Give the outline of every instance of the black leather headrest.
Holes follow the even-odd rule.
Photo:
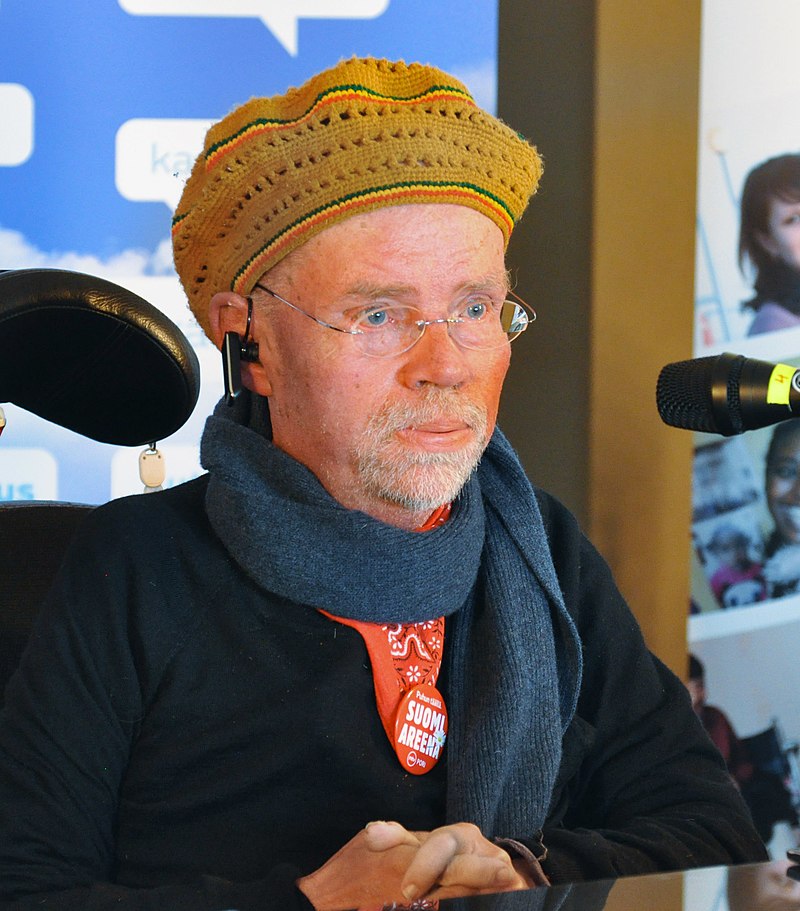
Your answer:
[[[106,280],[80,273],[52,269],[0,270],[0,403],[9,402],[96,441],[121,445],[141,445],[165,439],[186,423],[199,397],[200,375],[197,357],[183,334],[162,312],[133,293]]]

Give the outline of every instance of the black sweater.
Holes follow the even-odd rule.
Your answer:
[[[310,609],[263,592],[233,562],[210,528],[203,507],[206,480],[202,478],[170,491],[116,501],[94,511],[76,539],[16,675],[10,683],[0,724],[0,898],[58,891],[55,908],[306,908],[293,880],[320,865],[371,819],[395,819],[415,830],[442,825],[448,753],[430,775],[410,776],[400,766],[377,716],[369,661],[360,635]],[[543,838],[550,854],[544,868],[555,882],[764,859],[765,855],[723,764],[697,722],[682,684],[651,656],[603,561],[581,535],[572,516],[547,495],[538,496],[566,604],[583,638],[585,669],[577,717],[565,737],[562,766]],[[533,841],[534,832],[508,832],[507,836]],[[447,692],[447,656],[440,685]]]

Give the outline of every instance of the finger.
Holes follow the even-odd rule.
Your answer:
[[[469,855],[457,855],[448,866],[439,880],[439,886],[470,890],[502,890],[510,888],[523,888],[527,885],[524,880],[517,872],[509,859],[488,857],[475,854]]]
[[[397,822],[374,821],[367,824],[365,828],[365,842],[370,851],[384,851],[402,845],[418,847],[420,843],[416,835],[405,828]]]
[[[429,836],[422,845],[410,864],[401,883],[401,889],[405,898],[410,901],[426,894],[438,883],[458,850],[458,842],[453,834],[445,830]]]
[[[518,877],[508,854],[500,848],[485,839],[477,828],[470,824],[457,824],[436,830],[425,840],[411,862],[402,883],[402,892],[407,900],[424,895],[437,884],[461,887],[468,891],[482,889],[501,889],[512,885]]]

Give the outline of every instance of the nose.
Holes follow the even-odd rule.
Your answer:
[[[451,388],[461,386],[473,377],[472,353],[460,347],[449,335],[447,322],[441,321],[432,321],[426,325],[423,335],[415,345],[401,356],[403,360],[399,373],[401,381],[411,389],[427,384]]]

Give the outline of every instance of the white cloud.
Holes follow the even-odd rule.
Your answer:
[[[0,227],[0,269],[51,268],[82,272],[110,279],[133,276],[162,276],[174,274],[172,263],[170,239],[162,240],[153,252],[142,249],[131,249],[122,251],[106,259],[90,254],[65,251],[43,251],[18,231]]]
[[[469,67],[459,68],[451,67],[450,72],[466,85],[478,105],[490,112],[495,112],[497,104],[497,74],[496,63],[492,60],[485,60]]]

